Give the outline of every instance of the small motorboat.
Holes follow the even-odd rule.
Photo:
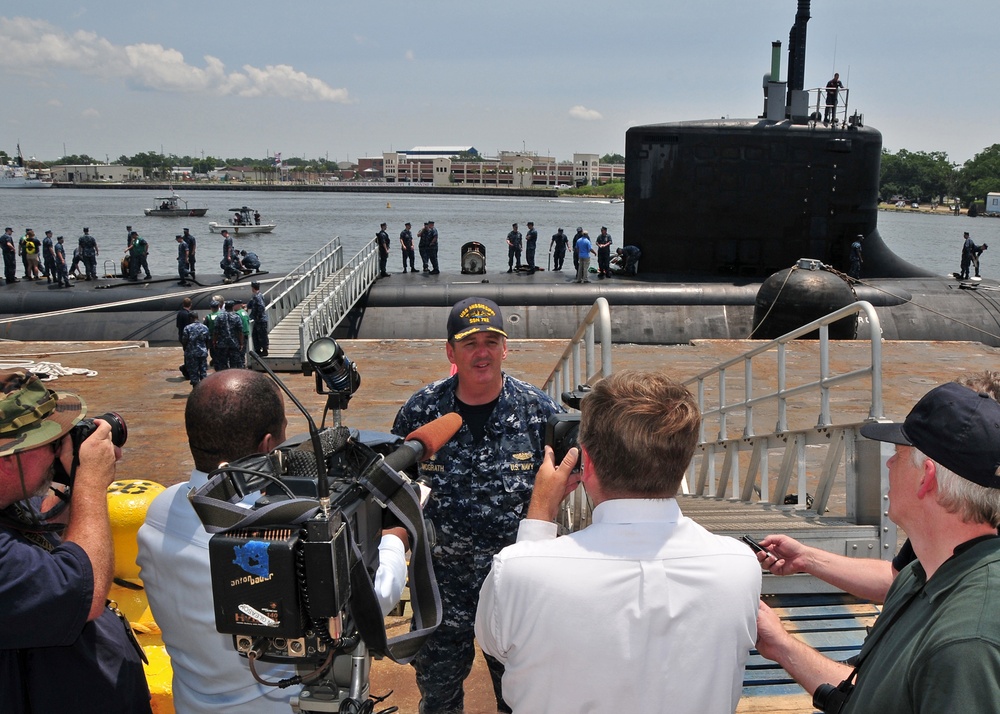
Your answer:
[[[172,193],[169,197],[156,197],[156,205],[152,208],[143,210],[146,216],[174,217],[198,217],[206,215],[208,208],[193,208],[189,207],[187,201],[182,200],[176,193]]]
[[[224,229],[237,236],[258,233],[271,233],[277,224],[263,222],[259,212],[246,206],[238,208],[228,210],[233,213],[233,217],[229,219],[228,223],[210,222],[208,227],[212,233],[219,233]]]

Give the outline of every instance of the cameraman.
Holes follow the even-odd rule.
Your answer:
[[[66,436],[85,414],[84,402],[74,395],[49,391],[33,374],[21,370],[0,372],[0,572],[0,688],[3,712],[114,713],[150,712],[150,700],[138,648],[125,629],[130,626],[105,606],[113,574],[113,548],[107,505],[107,488],[115,479],[115,463],[122,453],[112,442],[109,424],[97,420],[95,431],[81,444],[66,526],[61,538],[43,525],[37,513],[53,505],[55,498],[40,499],[50,492],[57,457],[68,470],[73,461],[73,444]]]
[[[761,575],[751,550],[731,538],[714,535],[682,514],[675,497],[695,448],[701,421],[696,401],[687,389],[658,372],[625,372],[602,379],[582,401],[579,434],[581,472],[574,473],[578,450],[574,447],[556,468],[550,447],[537,474],[526,518],[519,524],[517,541],[497,554],[480,593],[475,632],[481,647],[505,664],[504,695],[514,712],[672,712],[680,714],[732,714],[741,696],[744,665],[754,644]],[[561,500],[581,482],[595,506],[591,526],[559,538],[555,522]]]
[[[231,636],[216,632],[208,546],[210,539],[187,498],[188,490],[207,484],[207,474],[222,464],[254,454],[270,452],[285,440],[286,420],[282,393],[267,375],[249,370],[227,370],[210,375],[193,389],[186,404],[185,425],[195,468],[188,482],[169,487],[152,502],[138,535],[140,575],[147,590],[148,599],[172,662],[174,707],[179,714],[237,711],[241,714],[260,714],[289,711],[291,698],[299,693],[300,685],[282,689],[255,683],[246,660],[235,652]],[[376,579],[376,590],[384,614],[398,601],[405,581],[405,530],[384,533],[379,549],[380,564]],[[256,671],[266,681],[275,681],[295,675],[295,667],[257,662]],[[260,496],[254,493],[241,504],[249,508]]]
[[[257,713],[289,711],[289,699],[298,693],[299,687],[283,689],[256,684],[249,670],[248,662],[234,651],[231,636],[218,633],[215,624],[208,546],[211,535],[205,531],[186,495],[190,489],[207,483],[207,474],[221,463],[272,450],[285,439],[286,420],[283,397],[274,383],[264,374],[246,370],[229,370],[210,374],[193,389],[186,404],[185,423],[190,449],[196,466],[188,481],[169,487],[152,502],[138,536],[140,576],[143,581],[154,617],[161,629],[173,670],[173,703],[178,714],[226,711]],[[257,671],[268,681],[294,676],[294,667],[257,663]]]

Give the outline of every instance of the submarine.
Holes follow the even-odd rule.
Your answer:
[[[422,287],[377,285],[368,296],[365,314],[356,336],[426,337],[429,326],[414,318],[401,325],[392,312],[401,306],[445,307],[471,294],[490,297],[503,306],[514,335],[535,338],[570,337],[598,295],[609,300],[614,342],[677,344],[696,339],[771,339],[861,299],[876,307],[883,339],[977,341],[1000,347],[1000,285],[990,280],[957,281],[914,266],[893,253],[880,236],[877,225],[882,135],[839,100],[831,121],[825,123],[825,90],[818,90],[811,110],[804,84],[809,0],[800,0],[789,36],[787,80],[779,81],[781,43],[772,43],[770,72],[763,77],[763,113],[752,118],[676,122],[632,127],[626,133],[624,242],[641,250],[638,278],[606,280],[597,285],[557,284],[531,276],[531,281],[490,278],[490,286],[453,282],[435,294]],[[867,324],[860,318],[839,326],[836,338],[870,337]],[[857,279],[847,276],[851,244],[861,239],[864,266]]]
[[[640,248],[639,275],[576,284],[568,261],[566,272],[485,274],[485,252],[462,254],[463,273],[423,275],[419,281],[374,281],[332,335],[339,339],[424,339],[444,337],[443,316],[452,304],[471,295],[491,298],[502,307],[509,336],[528,339],[570,339],[599,296],[610,304],[613,342],[680,345],[696,339],[771,339],[857,300],[870,301],[879,315],[882,338],[893,340],[960,340],[1000,347],[1000,283],[989,280],[958,281],[914,266],[893,253],[883,241],[877,227],[882,133],[865,124],[863,114],[839,101],[831,121],[825,122],[822,89],[811,107],[804,81],[809,0],[799,0],[788,43],[786,81],[780,81],[781,43],[771,42],[769,71],[763,74],[763,109],[756,117],[677,122],[630,127],[627,131],[623,244]],[[173,319],[181,294],[173,283],[132,287],[104,281],[105,290],[81,286],[53,297],[50,291],[6,291],[0,313],[0,338],[27,340],[97,340],[134,339],[177,344]],[[870,337],[867,323],[860,317],[840,325],[836,338]],[[848,276],[851,243],[861,240],[864,261],[859,278]],[[213,290],[210,284],[192,294],[195,310],[206,310]]]

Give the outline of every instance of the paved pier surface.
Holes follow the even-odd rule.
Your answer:
[[[0,368],[35,362],[56,362],[64,367],[96,370],[96,376],[63,375],[49,385],[52,389],[76,392],[85,398],[90,416],[117,410],[126,420],[130,435],[117,471],[119,478],[147,478],[167,485],[185,480],[193,465],[185,439],[183,413],[190,387],[176,369],[183,361],[180,347],[146,348],[143,343],[106,343],[0,342]],[[443,340],[397,341],[361,340],[342,342],[345,352],[357,365],[362,377],[361,387],[342,416],[347,426],[387,431],[399,406],[418,388],[449,373]],[[969,342],[886,342],[883,347],[883,393],[887,418],[901,419],[917,399],[935,385],[975,371],[998,368],[1000,349]],[[680,346],[614,345],[613,368],[660,369],[683,381],[758,344],[741,341],[702,341]],[[563,341],[515,341],[509,342],[508,373],[541,386],[566,345]],[[377,662],[371,676],[373,693],[396,692],[385,704],[394,704],[404,713],[416,712],[417,697],[411,669],[387,661]],[[813,711],[805,694],[776,697],[745,697],[740,703],[739,712],[780,712]],[[818,345],[813,342],[798,342],[789,347],[788,381],[814,379],[818,369]],[[481,657],[466,687],[466,710],[472,714],[492,712],[492,690]],[[290,390],[304,403],[319,423],[326,398],[316,394],[313,379],[297,374],[281,375]],[[862,342],[841,342],[831,346],[831,365],[840,371],[867,363],[869,347]],[[306,420],[288,403],[289,435],[306,431]],[[858,420],[866,416],[867,403],[861,393],[839,404],[839,409],[858,409]],[[775,376],[763,368],[754,377],[765,384]],[[802,415],[808,425],[816,424],[813,413]]]

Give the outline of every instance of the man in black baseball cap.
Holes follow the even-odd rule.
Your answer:
[[[476,598],[496,552],[515,540],[519,523],[527,507],[535,474],[543,459],[546,423],[551,415],[562,410],[542,390],[503,372],[502,365],[507,356],[507,336],[500,308],[493,300],[472,296],[455,304],[448,315],[446,353],[453,366],[452,376],[427,385],[414,394],[398,412],[391,432],[404,436],[436,418],[452,412],[460,413],[464,424],[454,438],[418,469],[432,491],[423,513],[434,521],[439,537],[433,563],[443,606],[449,616],[425,643],[413,661],[421,697],[420,712],[462,712],[464,703],[463,683],[475,658],[474,633]],[[498,659],[486,656],[497,699],[497,711],[510,711],[502,701],[501,682],[503,668]]]
[[[494,302],[488,299],[475,297],[462,300],[454,305],[448,318],[448,338],[450,342],[458,342],[475,333],[485,331],[496,333],[505,338],[508,336],[503,327],[503,319],[499,306]]]
[[[993,712],[1000,697],[1000,619],[995,615],[1000,607],[1000,474],[1000,405],[991,396],[953,382],[936,387],[919,400],[902,423],[869,423],[860,428],[864,437],[896,445],[888,461],[889,517],[906,531],[918,559],[902,569],[886,596],[885,605],[852,670],[850,666],[826,658],[785,632],[776,616],[763,604],[759,610],[757,651],[781,664],[814,698],[814,706],[827,711],[834,700],[846,696],[841,712],[959,711],[964,712]]]

